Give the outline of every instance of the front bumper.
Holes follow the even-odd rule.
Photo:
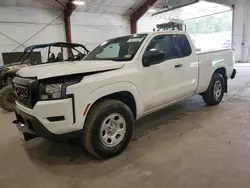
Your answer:
[[[70,98],[57,100],[45,101],[41,101],[37,102],[33,109],[28,108],[16,102],[16,107],[15,111],[17,120],[15,122],[19,131],[23,133],[25,140],[29,140],[34,137],[42,137],[51,140],[62,141],[79,136],[80,130],[75,124],[75,120],[74,115],[75,117],[74,104],[74,97]]]
[[[76,131],[68,133],[57,135],[59,134],[54,134],[47,129],[36,117],[29,115],[20,110],[21,109],[16,108],[15,110],[16,118],[18,120],[14,121],[19,131],[23,134],[25,141],[27,141],[37,137],[43,137],[43,138],[55,141],[67,141],[73,138],[77,138],[80,137],[81,133],[81,131]]]
[[[51,133],[60,135],[61,134],[72,132],[79,130],[75,125],[75,113],[73,105],[74,104],[73,99],[74,98],[69,98],[65,99],[46,101],[41,101],[37,102],[33,109],[28,108],[16,102],[16,108],[24,113],[37,118],[45,128],[51,132]]]

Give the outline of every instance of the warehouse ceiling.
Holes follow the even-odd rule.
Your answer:
[[[166,6],[172,8],[170,7],[175,8],[173,7],[188,5],[197,1],[198,0],[157,0],[157,1],[154,5],[154,7],[160,8],[164,8]]]
[[[153,16],[154,15],[171,19],[172,18],[178,18],[182,20],[186,20],[204,16],[211,15],[215,14],[232,10],[232,7],[208,1],[206,1],[200,0],[199,2],[192,4],[179,8],[174,9],[170,11],[169,10],[160,8],[154,7],[155,11],[153,14]],[[164,13],[164,9],[168,11],[165,11]],[[152,13],[149,12],[149,14],[152,14]]]
[[[130,15],[135,11],[143,4],[148,0],[81,0],[85,2],[85,6],[77,6],[76,11],[92,13],[105,14],[128,15]],[[0,6],[4,6],[25,7],[33,8],[52,9],[63,9],[68,1],[69,0],[0,0]],[[160,9],[164,9],[166,7],[174,8],[175,7],[187,5],[192,3],[196,1],[197,0],[157,0],[153,7]],[[209,0],[212,1],[219,1],[217,0]]]
[[[85,4],[84,6],[78,6],[76,10],[77,11],[92,13],[107,14],[129,15],[132,13],[142,5],[146,0],[82,0],[86,3]],[[25,7],[36,8],[51,9],[49,8],[63,9],[63,5],[64,7],[68,1],[69,0],[0,0],[0,6],[6,6]]]
[[[85,6],[78,6],[76,10],[76,11],[92,13],[107,14],[129,15],[130,15],[135,11],[143,4],[148,0],[81,0],[85,2]],[[69,0],[0,0],[0,6],[4,6],[25,7],[33,8],[52,9],[50,8],[57,9],[63,9],[63,5],[64,7],[68,1]],[[173,7],[185,4],[189,4],[195,0],[157,0],[157,1],[154,6],[161,8],[167,5],[169,5]]]

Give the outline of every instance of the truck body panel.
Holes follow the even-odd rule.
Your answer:
[[[161,32],[149,33],[142,39],[136,37],[141,35],[133,35],[134,41],[129,39],[127,42],[142,41],[132,59],[123,61],[119,60],[95,60],[91,61],[86,59],[81,62],[59,63],[51,65],[42,65],[24,68],[17,73],[20,77],[34,78],[45,81],[46,79],[55,80],[59,77],[71,75],[82,75],[82,79],[76,83],[65,87],[68,98],[64,99],[49,101],[38,101],[32,110],[18,103],[17,108],[26,113],[37,118],[51,133],[59,135],[83,129],[89,111],[96,101],[109,95],[120,92],[128,92],[133,96],[136,107],[136,120],[148,114],[195,94],[199,94],[206,91],[210,83],[212,76],[217,69],[222,68],[226,70],[226,77],[229,79],[233,72],[234,58],[233,50],[227,50],[197,54],[191,39],[185,32],[171,31]],[[154,40],[160,38],[172,41],[176,51],[178,53],[175,57],[166,59],[165,60],[150,66],[145,66],[143,63],[146,51]],[[61,122],[50,122],[46,119],[50,114],[55,117],[65,116],[65,121]],[[181,40],[178,38],[184,38],[185,45],[190,48],[190,52],[185,49],[177,48],[176,41]],[[180,52],[186,53],[186,55],[180,56]],[[133,56],[125,55],[124,57],[129,58]],[[62,109],[67,107],[67,111]],[[109,50],[115,47],[113,45]],[[48,111],[44,110],[49,107]],[[70,105],[69,109],[66,105]],[[63,125],[60,128],[59,124]]]

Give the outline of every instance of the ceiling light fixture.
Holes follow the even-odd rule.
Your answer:
[[[85,2],[84,1],[76,0],[72,2],[74,3],[72,4],[79,5],[85,5]]]

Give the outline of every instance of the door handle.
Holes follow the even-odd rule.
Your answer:
[[[176,63],[175,68],[179,68],[183,67],[183,64],[177,64]]]

